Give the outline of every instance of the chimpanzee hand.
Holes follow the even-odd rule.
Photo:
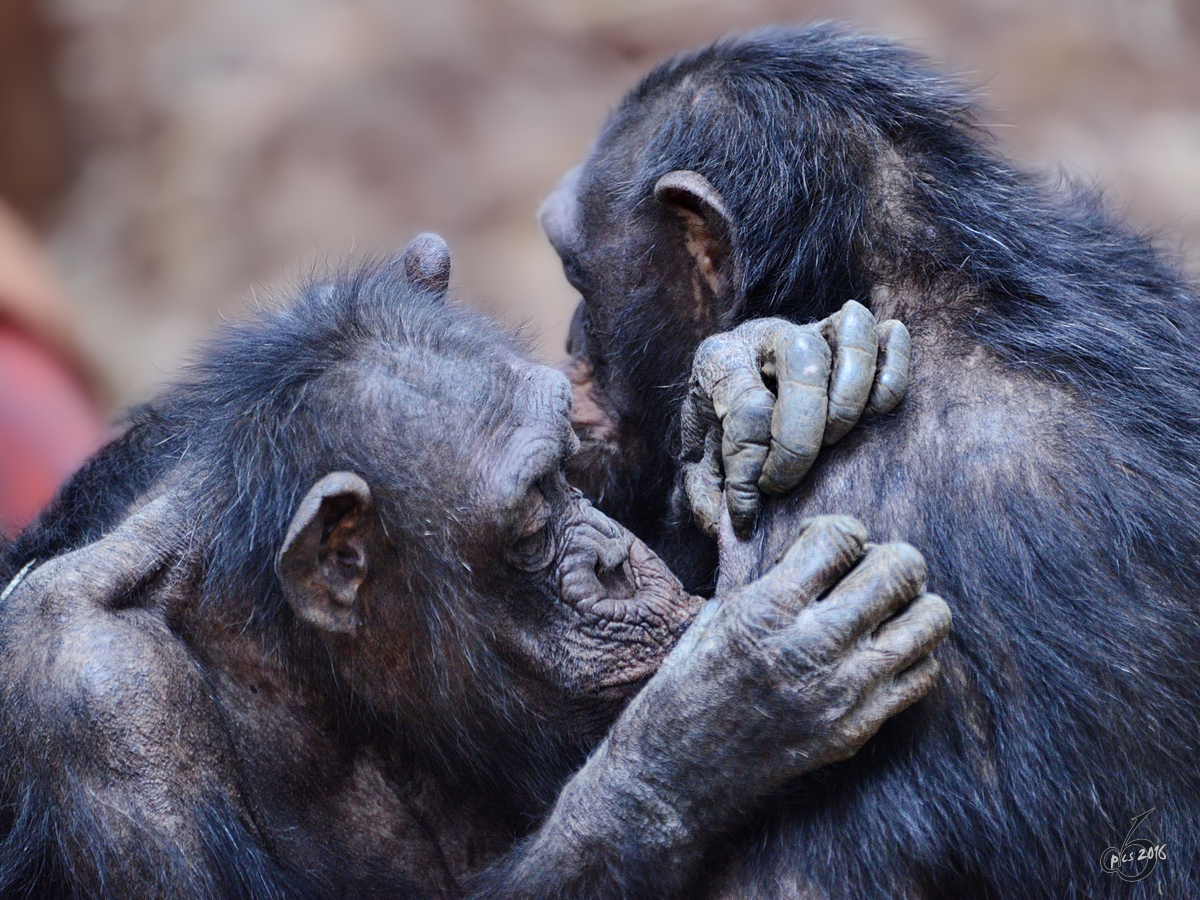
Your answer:
[[[943,599],[922,592],[927,574],[922,556],[908,544],[869,545],[863,525],[850,517],[825,517],[814,520],[766,576],[706,606],[657,674],[631,705],[609,736],[610,751],[636,757],[639,774],[669,796],[676,809],[703,818],[718,815],[722,801],[746,807],[800,774],[853,755],[884,721],[912,704],[932,687],[939,667],[929,652],[947,635],[952,617]]]
[[[801,326],[776,318],[754,320],[703,341],[694,358],[689,394],[682,412],[684,486],[700,528],[715,537],[724,479],[724,494],[735,530],[743,534],[752,527],[759,505],[759,492],[782,494],[795,487],[812,466],[822,445],[829,446],[842,438],[862,416],[888,413],[898,404],[908,386],[910,341],[906,326],[893,319],[877,324],[870,310],[851,300],[837,313],[819,323]],[[775,381],[774,394],[767,384]]]
[[[923,592],[926,565],[918,552],[907,544],[869,545],[863,525],[845,516],[814,519],[772,571],[721,600],[708,603],[659,670],[624,711],[600,747],[563,790],[541,830],[496,873],[489,896],[522,897],[636,895],[671,896],[682,890],[710,843],[795,777],[855,753],[883,722],[923,696],[933,685],[939,668],[929,653],[950,630],[950,610],[941,598]],[[623,891],[612,889],[611,877],[620,871]]]

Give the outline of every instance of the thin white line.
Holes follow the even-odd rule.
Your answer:
[[[35,560],[30,560],[14,577],[7,585],[2,593],[0,593],[0,603],[3,603],[16,589],[23,580],[28,571],[34,566]]]

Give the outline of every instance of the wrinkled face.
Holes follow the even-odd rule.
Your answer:
[[[475,571],[480,592],[497,599],[497,649],[513,666],[535,680],[570,695],[626,697],[636,685],[654,673],[695,613],[695,603],[659,558],[627,530],[594,508],[565,478],[565,466],[579,446],[568,419],[572,396],[566,378],[549,368],[520,363],[518,387],[509,420],[475,456],[481,490],[473,511],[478,532],[487,538],[474,546],[469,564]]]
[[[654,672],[693,618],[698,603],[644,543],[600,512],[567,483],[564,466],[579,446],[568,419],[572,391],[562,374],[510,354],[491,361],[437,360],[397,377],[371,380],[371,427],[356,434],[362,456],[393,460],[395,467],[369,478],[380,523],[362,556],[369,561],[352,639],[344,642],[350,683],[379,709],[405,707],[408,715],[475,723],[501,718],[493,733],[531,713],[546,727],[571,735],[602,733],[616,710]]]

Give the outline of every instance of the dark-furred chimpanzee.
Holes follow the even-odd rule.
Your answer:
[[[883,728],[868,748],[843,764],[805,778],[767,824],[755,823],[711,859],[705,884],[713,896],[833,898],[1200,897],[1200,304],[1175,269],[1140,238],[1108,216],[1091,193],[1053,187],[1007,164],[972,118],[969,98],[896,45],[821,26],[727,39],[657,67],[619,106],[581,167],[569,174],[543,208],[544,227],[583,299],[569,338],[583,451],[573,474],[598,506],[645,539],[694,590],[714,577],[696,529],[719,534],[723,590],[759,574],[807,517],[836,510],[861,518],[873,534],[911,539],[926,555],[931,585],[955,611],[955,633],[937,652],[946,679],[936,692]],[[829,448],[794,495],[757,504],[810,465],[786,424],[771,421],[773,407],[824,401],[823,369],[793,364],[794,325],[827,316],[853,299],[911,330],[912,380],[904,403]],[[855,360],[863,365],[896,336],[856,326]],[[852,423],[862,396],[830,416]]]
[[[133,417],[125,434],[98,454],[8,553],[0,598],[0,897],[15,898],[547,897],[668,896],[689,881],[709,845],[793,777],[852,754],[881,724],[931,688],[937,666],[928,654],[950,625],[944,602],[924,593],[921,555],[905,544],[868,545],[860,524],[841,516],[816,520],[764,578],[710,602],[689,594],[649,549],[566,486],[563,462],[578,444],[569,424],[570,387],[563,375],[528,361],[512,342],[415,283],[444,289],[448,262],[439,240],[419,239],[404,260],[312,285],[294,306],[226,332],[190,376]]]

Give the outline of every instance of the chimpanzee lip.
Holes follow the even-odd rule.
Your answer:
[[[639,566],[632,565],[634,596],[626,598],[616,598],[604,596],[590,596],[566,602],[580,613],[607,623],[615,623],[642,628],[648,626],[670,630],[680,622],[690,621],[703,601],[692,597],[677,586],[673,576],[655,577],[650,573],[639,573]]]
[[[588,598],[575,602],[575,607],[582,612],[596,616],[606,621],[619,621],[628,624],[642,624],[654,617],[645,599],[640,599],[636,593],[632,598],[615,599],[606,597]]]

